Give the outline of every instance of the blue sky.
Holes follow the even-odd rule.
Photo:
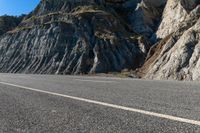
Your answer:
[[[36,7],[40,0],[0,0],[0,16],[3,15],[7,14],[8,15],[12,15],[17,16],[22,14],[26,14],[30,12]]]

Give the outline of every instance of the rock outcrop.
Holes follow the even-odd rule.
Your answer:
[[[119,72],[123,70],[132,70],[142,78],[159,79],[192,80],[200,80],[200,25],[200,0],[89,0],[41,0],[40,4],[29,14],[20,18],[7,16],[10,21],[5,23],[5,17],[0,17],[0,72],[25,73],[58,74],[81,74],[96,73]]]
[[[141,65],[149,48],[149,42],[143,37],[135,33],[121,17],[115,9],[120,7],[124,1],[83,0],[42,0],[38,6],[33,12],[26,16],[24,20],[14,29],[8,32],[0,37],[0,72],[25,73],[37,73],[60,74],[100,73],[105,72],[120,71],[124,69],[134,69]]]
[[[160,23],[164,7],[165,7],[166,1],[167,0],[143,0],[138,4],[136,9],[132,10],[132,12],[129,16],[130,21],[133,28],[137,33],[142,34],[149,38],[154,39],[151,41],[155,42],[157,38],[156,37],[154,33],[155,33]]]
[[[163,40],[155,45],[149,53],[149,57],[146,62],[142,69],[145,74],[143,76],[147,78],[155,79],[188,80],[200,80],[200,73],[199,69],[200,65],[200,27],[200,8],[199,1],[195,0],[186,1],[184,0],[168,0],[168,2],[163,15],[163,19],[159,28],[157,32],[157,36]]]

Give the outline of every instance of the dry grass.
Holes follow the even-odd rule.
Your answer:
[[[172,34],[169,35],[162,40],[150,49],[149,53],[148,54],[145,62],[143,66],[137,70],[136,71],[137,75],[141,76],[139,77],[144,77],[149,69],[152,65],[153,64],[155,63],[162,51],[167,42],[171,38]]]

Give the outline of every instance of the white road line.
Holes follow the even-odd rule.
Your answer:
[[[63,97],[84,102],[90,103],[103,106],[109,107],[122,110],[138,113],[150,116],[159,117],[157,118],[162,118],[175,121],[185,123],[196,125],[200,126],[200,121],[188,119],[174,116],[162,114],[160,113],[158,113],[142,110],[129,107],[122,106],[108,103],[98,101],[82,98],[77,97],[68,95],[61,94],[47,91],[42,90],[29,87],[22,86],[4,82],[0,82],[0,84],[2,84],[15,87],[21,88],[27,90],[38,92],[39,92],[52,95]]]
[[[93,82],[106,83],[113,83],[117,81],[110,81],[98,80],[90,80],[78,79],[74,79],[78,81],[89,82]]]

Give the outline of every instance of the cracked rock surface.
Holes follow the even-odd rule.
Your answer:
[[[120,72],[124,70],[130,70],[135,72],[139,76],[143,78],[156,79],[185,80],[200,80],[200,27],[200,0],[89,0],[42,0],[40,3],[31,13],[20,18],[5,16],[0,17],[0,72],[25,73],[56,74],[80,74],[99,73]]]
[[[163,39],[159,44],[158,42],[150,52],[149,51],[150,56],[143,67],[143,69],[145,72],[145,78],[155,79],[186,80],[200,80],[200,40],[200,18],[199,20],[200,10],[199,1],[195,0],[186,1],[184,0],[168,0],[163,16],[163,19],[157,33],[158,37]]]
[[[122,8],[123,1],[106,1],[94,0],[90,1],[86,0],[42,0],[35,10],[24,18],[22,22],[14,29],[9,31],[0,37],[0,72],[25,73],[71,74],[92,73],[100,73],[105,72],[120,71],[124,69],[135,69],[143,62],[146,52],[149,47],[148,41],[141,36],[137,34],[129,27],[127,23],[123,21],[116,11],[116,8]],[[114,5],[118,3],[118,7]]]

